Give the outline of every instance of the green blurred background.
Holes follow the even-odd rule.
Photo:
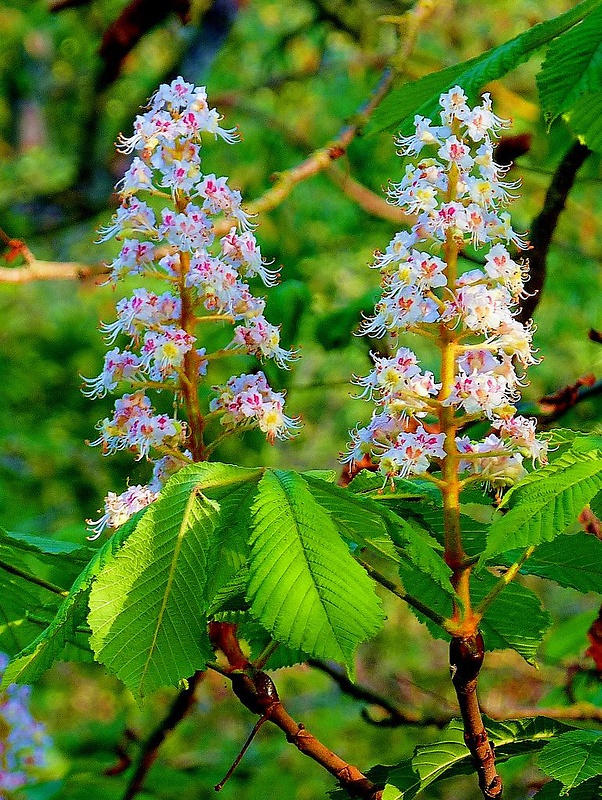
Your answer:
[[[178,75],[207,86],[210,100],[243,135],[237,147],[208,144],[204,170],[227,175],[249,201],[267,191],[273,177],[332,139],[373,87],[396,46],[396,26],[381,17],[402,14],[409,5],[391,0],[193,1],[188,25],[171,12],[145,32],[124,60],[103,61],[97,53],[104,34],[128,4],[122,0],[93,0],[51,13],[49,2],[0,2],[0,226],[9,237],[23,238],[38,259],[94,264],[114,256],[114,243],[94,245],[96,227],[108,222],[113,209],[112,187],[127,165],[112,145],[159,83]],[[80,394],[81,377],[99,373],[105,348],[97,325],[113,318],[115,301],[134,286],[100,287],[89,279],[0,285],[0,524],[7,529],[79,540],[85,536],[84,518],[94,517],[106,492],[148,479],[145,469],[122,454],[107,459],[84,444],[113,401],[89,401]],[[260,218],[257,234],[264,255],[282,267],[282,285],[269,293],[268,318],[283,325],[283,341],[301,348],[302,358],[286,376],[270,371],[274,383],[288,391],[289,412],[302,415],[304,427],[297,439],[270,447],[255,433],[226,443],[216,455],[218,461],[334,469],[350,428],[370,416],[370,405],[350,398],[349,375],[368,371],[370,342],[350,335],[363,309],[369,311],[379,276],[367,268],[375,248],[384,249],[398,226],[366,213],[325,173],[297,186],[285,202]],[[600,326],[601,248],[600,158],[593,154],[582,168],[555,236],[543,298],[536,313],[536,342],[544,361],[530,370],[529,403],[601,368],[602,348],[587,337],[590,328]],[[27,791],[30,800],[120,798],[124,777],[103,777],[127,726],[143,736],[169,701],[166,691],[138,710],[126,691],[94,665],[56,667],[34,694],[34,707],[56,741],[45,784]],[[166,744],[141,798],[209,798],[254,721],[231,697],[223,680],[213,675],[201,689],[198,707]],[[283,672],[279,682],[293,715],[360,767],[409,755],[414,744],[434,738],[436,728],[376,728],[359,718],[360,703],[342,695],[327,677],[306,667]],[[388,629],[362,651],[357,676],[403,705],[453,714],[444,643],[431,641],[406,609],[390,603]],[[473,56],[574,5],[559,0],[483,3],[447,0],[421,32],[405,71],[407,80]],[[502,713],[510,691],[513,705],[533,703],[566,678],[566,664],[581,659],[600,599],[532,583],[555,611],[556,623],[542,654],[542,670],[537,673],[512,653],[489,657],[495,668],[485,680],[485,705]],[[513,118],[512,133],[530,133],[533,140],[510,174],[523,180],[522,197],[512,211],[517,230],[526,230],[541,207],[551,174],[569,145],[570,134],[559,120],[548,133],[540,117],[534,80],[540,61],[536,58],[490,87],[498,115]],[[222,795],[240,800],[321,798],[333,782],[266,726]],[[337,167],[377,195],[401,174],[391,132],[357,138]],[[535,769],[514,761],[506,767],[509,799],[526,797],[524,782],[539,780]],[[586,430],[601,420],[600,398],[578,404],[561,422]],[[456,781],[431,790],[431,798],[476,797],[474,782]],[[586,698],[602,702],[595,680],[581,688]],[[566,702],[566,693],[555,690],[553,702]]]

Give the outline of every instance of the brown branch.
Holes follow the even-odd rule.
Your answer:
[[[323,744],[301,724],[296,722],[288,713],[281,702],[272,679],[265,672],[255,669],[242,652],[236,636],[236,626],[228,623],[210,623],[209,634],[214,646],[222,651],[228,660],[229,668],[226,674],[232,684],[232,689],[238,698],[249,710],[277,726],[285,733],[287,740],[301,752],[314,760],[336,778],[341,786],[353,797],[358,797],[364,800],[381,800],[383,790],[374,784],[355,766],[345,761]]]
[[[159,750],[167,736],[186,715],[194,703],[196,689],[203,679],[206,673],[199,671],[191,677],[186,688],[179,692],[165,717],[150,734],[144,743],[133,774],[127,785],[123,800],[131,800],[142,790],[143,784],[148,772],[156,759]]]
[[[356,137],[361,134],[372,114],[391,89],[398,71],[402,68],[409,57],[421,26],[431,17],[437,6],[438,0],[418,0],[415,6],[402,17],[405,25],[404,37],[395,58],[396,69],[386,68],[369,97],[357,110],[329,144],[316,150],[299,164],[277,175],[274,186],[258,198],[247,205],[248,214],[256,214],[271,210],[283,202],[299,183],[325,170],[335,161],[346,153],[349,146]],[[223,230],[218,223],[216,233],[220,235],[228,231],[224,223]]]
[[[49,6],[49,11],[52,13],[60,12],[60,11],[71,8],[79,7],[90,4],[91,0],[53,0]]]
[[[382,789],[378,787],[357,768],[340,757],[324,745],[301,724],[297,723],[288,713],[279,699],[273,680],[265,672],[248,670],[246,673],[234,672],[229,675],[234,693],[249,710],[277,726],[285,733],[287,740],[301,752],[314,760],[336,778],[339,783],[351,796],[371,800],[382,800]]]
[[[99,55],[104,62],[103,71],[99,78],[99,86],[105,87],[112,83],[118,76],[123,61],[134,47],[147,32],[165,20],[172,13],[176,13],[184,25],[189,21],[190,7],[190,0],[131,0],[104,33],[99,51]]]
[[[568,411],[583,401],[602,393],[602,380],[596,380],[594,374],[587,374],[579,379],[574,383],[560,389],[552,394],[542,397],[538,402],[539,411],[538,418],[541,423],[547,425],[556,421]]]
[[[574,184],[577,172],[592,151],[580,142],[574,142],[561,161],[554,174],[547,190],[542,210],[533,221],[530,234],[531,245],[528,256],[530,278],[527,288],[530,294],[523,300],[518,319],[524,323],[531,318],[538,304],[545,281],[548,251],[560,216],[565,206],[568,195]]]
[[[422,715],[417,712],[402,710],[390,700],[367,686],[351,681],[342,667],[335,662],[316,659],[310,659],[306,662],[312,667],[325,673],[338,685],[342,692],[356,699],[364,701],[370,705],[382,708],[388,715],[384,720],[374,720],[364,708],[361,716],[370,724],[382,727],[427,726],[432,725],[442,729],[451,719],[451,715],[430,716]]]
[[[482,635],[478,632],[473,635],[465,637],[452,637],[450,645],[450,659],[451,677],[457,696],[464,727],[464,740],[471,754],[478,777],[480,789],[485,800],[498,800],[502,797],[503,785],[496,769],[494,752],[483,723],[477,695],[478,676],[484,659],[484,645]]]

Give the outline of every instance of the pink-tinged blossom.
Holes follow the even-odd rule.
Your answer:
[[[235,346],[244,346],[249,353],[256,355],[260,358],[273,358],[280,368],[289,369],[289,362],[298,358],[297,351],[283,349],[280,345],[280,333],[279,328],[271,324],[263,316],[255,316],[249,320],[247,325],[235,327],[233,342]]]
[[[102,398],[108,393],[114,391],[121,381],[128,381],[143,380],[146,366],[143,360],[136,354],[126,350],[121,352],[117,347],[105,354],[104,367],[100,375],[96,378],[83,378],[84,388],[82,392],[86,397],[95,398]]]
[[[158,295],[143,288],[134,289],[133,295],[129,298],[124,298],[117,302],[117,320],[113,323],[101,325],[101,329],[105,335],[105,341],[111,345],[120,333],[136,338],[146,329],[153,329],[157,330],[167,325],[172,325],[181,315],[181,299],[170,292]]]
[[[536,421],[519,415],[513,418],[497,420],[493,423],[493,427],[497,430],[505,441],[518,449],[521,454],[535,462],[542,464],[547,463],[548,441],[537,439],[536,434]]]
[[[271,389],[263,372],[252,375],[243,375],[229,379],[224,388],[213,387],[221,392],[219,397],[211,401],[210,411],[222,412],[221,422],[226,428],[238,425],[257,427],[266,434],[269,441],[273,442],[276,438],[289,439],[300,425],[298,419],[287,417],[284,413],[284,394]]]
[[[443,447],[445,439],[445,434],[430,434],[420,425],[415,432],[403,432],[399,434],[393,446],[380,455],[379,470],[388,477],[398,476],[404,478],[411,474],[416,475],[425,473],[428,469],[433,458],[440,459],[446,457]]]
[[[225,261],[240,270],[245,277],[251,278],[258,275],[266,286],[273,286],[278,283],[279,271],[267,269],[266,263],[262,258],[260,248],[252,232],[248,231],[238,234],[233,227],[226,236],[221,239],[222,252]]]
[[[124,234],[142,233],[152,238],[157,238],[156,219],[154,212],[144,201],[140,201],[135,197],[126,197],[122,205],[117,210],[110,225],[99,229],[101,236],[98,242],[104,242],[113,237],[120,237]]]
[[[154,244],[134,239],[125,239],[121,248],[120,255],[109,264],[110,272],[109,281],[116,282],[128,276],[142,274],[154,263],[155,248]]]
[[[200,162],[204,133],[234,143],[238,138],[234,130],[222,127],[220,114],[209,106],[205,89],[178,78],[157,90],[146,112],[136,117],[133,136],[120,139],[120,149],[134,157],[116,188],[121,202],[108,226],[100,230],[102,242],[116,236],[122,249],[110,265],[110,283],[134,275],[166,282],[168,291],[154,292],[142,287],[117,302],[117,319],[101,327],[110,346],[122,335],[131,338],[125,349],[112,348],[107,354],[100,377],[84,379],[84,394],[95,398],[117,390],[121,382],[130,382],[133,391],[116,400],[113,414],[97,423],[98,437],[91,444],[101,446],[105,455],[124,449],[155,464],[149,486],[135,486],[120,495],[109,494],[102,517],[91,524],[95,533],[121,525],[136,510],[152,500],[170,474],[192,459],[189,446],[197,460],[207,456],[195,408],[190,430],[181,418],[183,407],[190,413],[190,389],[197,393],[196,380],[205,375],[213,360],[225,358],[231,351],[274,361],[285,369],[297,352],[280,347],[279,329],[264,317],[266,299],[253,294],[247,281],[258,276],[267,287],[277,284],[278,272],[268,268],[242,205],[242,194],[230,185],[227,177],[203,173]],[[270,441],[291,436],[300,423],[284,414],[284,394],[272,391],[263,373],[232,378],[224,388],[216,387],[217,397],[211,404],[229,433],[236,427],[259,427]],[[235,326],[230,345],[208,354],[197,341],[212,322]],[[159,413],[145,392],[169,392],[174,405],[172,414]],[[136,196],[144,191],[166,201],[156,211]],[[230,231],[219,240],[216,235],[216,217],[220,230],[225,221]]]
[[[519,184],[502,180],[509,169],[495,164],[493,138],[508,123],[492,114],[490,95],[484,95],[480,105],[470,109],[465,92],[458,85],[440,96],[441,126],[417,115],[414,134],[397,139],[401,156],[420,156],[417,164],[406,164],[401,182],[390,185],[389,199],[419,218],[411,230],[396,234],[384,252],[376,252],[374,267],[380,270],[382,293],[372,317],[363,321],[359,332],[378,338],[390,335],[394,343],[404,331],[454,342],[453,381],[448,368],[445,390],[430,371],[421,372],[415,355],[405,347],[397,350],[404,358],[373,356],[374,368],[367,376],[352,379],[362,390],[360,396],[378,404],[370,425],[351,431],[352,440],[343,461],[353,463],[370,453],[386,477],[426,473],[432,460],[445,458],[443,432],[429,446],[421,419],[442,420],[441,409],[451,408],[456,423],[487,417],[500,435],[492,434],[480,443],[461,436],[456,443],[460,453],[475,457],[462,459],[461,468],[492,484],[505,484],[524,475],[523,458],[545,460],[546,444],[535,437],[535,423],[513,416],[524,376],[516,374],[515,363],[524,367],[536,362],[531,349],[532,328],[516,320],[517,300],[523,295],[527,267],[515,259],[510,248],[525,249],[525,238],[513,230],[509,214],[500,209],[513,199],[512,192]],[[470,270],[458,276],[442,257],[452,244],[457,251],[469,244],[475,247],[486,246],[483,269]],[[448,284],[448,274],[454,275],[454,285]]]
[[[161,332],[149,331],[145,334],[143,343],[141,347],[141,353],[145,366],[148,371],[150,379],[154,381],[168,381],[177,377],[179,369],[182,367],[185,354],[191,350],[196,340],[194,336],[179,328],[164,328]]]
[[[96,520],[87,520],[88,529],[93,533],[88,538],[92,540],[98,538],[107,528],[116,529],[123,525],[134,514],[146,507],[156,499],[159,494],[147,486],[137,485],[130,487],[120,495],[110,491],[105,498],[103,512],[100,518]]]

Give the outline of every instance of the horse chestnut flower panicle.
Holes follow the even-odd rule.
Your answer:
[[[234,129],[222,128],[220,114],[208,106],[206,91],[179,78],[157,90],[146,113],[136,117],[133,136],[120,138],[120,151],[136,155],[116,188],[121,202],[110,224],[101,230],[100,242],[114,237],[121,242],[121,250],[110,266],[109,282],[114,284],[126,277],[150,278],[165,283],[165,291],[137,287],[131,296],[117,301],[117,321],[100,326],[110,346],[125,338],[125,347],[114,346],[106,355],[101,375],[84,379],[84,394],[91,398],[102,397],[123,387],[130,390],[116,401],[113,414],[98,424],[99,437],[90,444],[100,446],[106,455],[125,448],[155,464],[151,484],[130,486],[123,494],[108,494],[101,518],[88,524],[95,536],[107,528],[118,528],[133,514],[154,500],[168,476],[186,463],[208,457],[212,448],[202,441],[203,424],[197,389],[211,362],[232,355],[252,355],[261,360],[272,359],[285,370],[298,353],[280,346],[280,331],[264,317],[265,299],[254,296],[247,281],[258,277],[267,287],[277,283],[278,273],[268,268],[255,238],[250,219],[243,209],[241,193],[229,186],[227,178],[201,172],[202,136],[209,135],[234,145],[238,138]],[[209,403],[211,416],[219,418],[226,435],[238,428],[258,427],[271,440],[291,437],[300,423],[284,413],[284,395],[271,389],[263,372],[232,377],[224,387],[214,386],[216,398]],[[233,325],[231,341],[220,350],[209,354],[197,339],[208,323]],[[173,414],[157,413],[148,391],[169,391],[174,395]],[[182,409],[188,414],[188,422],[180,418]]]
[[[493,139],[508,123],[492,113],[490,95],[484,94],[480,105],[470,109],[464,92],[458,85],[440,97],[441,125],[416,115],[413,135],[397,138],[400,155],[412,157],[400,182],[389,189],[390,200],[419,218],[411,230],[397,233],[383,253],[377,252],[374,265],[381,273],[382,294],[372,318],[364,321],[361,332],[376,337],[390,336],[396,350],[390,358],[373,356],[374,370],[367,376],[353,379],[363,390],[360,396],[377,403],[370,424],[352,431],[352,441],[342,461],[355,463],[370,454],[387,478],[425,474],[433,462],[440,462],[452,452],[461,471],[495,486],[510,483],[524,475],[523,459],[546,462],[547,443],[536,438],[534,421],[515,415],[518,387],[526,384],[517,372],[536,362],[531,347],[533,326],[521,324],[515,317],[519,299],[525,295],[526,265],[514,259],[509,248],[525,248],[525,239],[512,229],[509,215],[502,210],[519,184],[502,180],[507,169],[494,164]],[[414,352],[396,344],[402,332],[417,333],[437,342],[442,354],[441,380],[421,368]],[[455,434],[466,422],[486,417],[496,432],[480,442]],[[483,249],[483,267],[458,274],[457,253],[467,244]],[[445,446],[452,430],[455,444]],[[428,417],[438,418],[429,426]]]
[[[36,770],[46,764],[46,752],[51,744],[43,725],[35,720],[30,713],[29,706],[30,687],[12,684],[0,693],[0,798],[12,797],[14,792],[37,781]],[[0,680],[9,661],[9,657],[0,652]]]

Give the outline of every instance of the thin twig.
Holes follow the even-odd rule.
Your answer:
[[[574,184],[577,172],[592,151],[580,142],[574,142],[561,161],[554,174],[547,190],[542,210],[533,221],[530,234],[531,246],[528,256],[530,276],[528,287],[529,295],[523,300],[518,318],[523,323],[527,322],[532,316],[539,302],[546,277],[547,258],[550,245],[560,216],[565,206],[567,198]]]
[[[369,564],[361,559],[356,557],[356,561],[360,564],[373,579],[393,594],[398,597],[421,613],[443,629],[451,632],[449,625],[450,621],[424,604],[418,599],[409,594],[399,585],[390,580],[385,576],[380,573]]]
[[[199,671],[189,679],[188,686],[180,691],[173,702],[167,714],[150,734],[142,746],[141,752],[136,764],[135,770],[128,783],[123,800],[132,800],[142,789],[144,781],[158,754],[159,749],[167,736],[186,715],[194,703],[196,689],[203,679],[206,673]]]
[[[371,724],[384,727],[417,726],[427,726],[431,725],[441,728],[448,724],[451,719],[451,715],[433,716],[423,715],[418,712],[403,710],[386,697],[378,693],[369,687],[350,680],[344,669],[335,662],[318,659],[310,659],[306,662],[312,667],[328,675],[338,685],[342,692],[356,699],[364,701],[370,705],[382,708],[389,715],[383,720],[374,720],[363,708],[362,717]]]
[[[214,646],[225,655],[230,665],[229,677],[234,692],[240,701],[252,712],[275,725],[285,733],[287,740],[303,753],[318,763],[338,780],[341,786],[353,797],[359,797],[365,800],[381,800],[382,790],[374,784],[355,766],[345,761],[323,744],[301,724],[297,723],[288,713],[281,702],[272,679],[263,671],[255,669],[243,653],[236,635],[236,626],[229,623],[210,623],[209,634]]]
[[[526,548],[519,559],[508,568],[474,610],[475,615],[480,619],[491,604],[516,576],[525,562],[532,555],[535,550],[535,546],[531,546]]]
[[[69,592],[54,584],[41,578],[34,576],[27,572],[5,562],[0,560],[0,569],[23,579],[61,597],[67,597]]]

